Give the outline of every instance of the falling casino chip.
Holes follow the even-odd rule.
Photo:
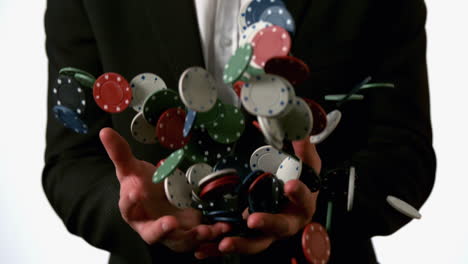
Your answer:
[[[225,195],[230,193],[234,193],[237,187],[241,183],[240,179],[238,175],[232,174],[234,175],[226,175],[221,178],[215,179],[207,183],[200,188],[200,193],[199,195],[201,199],[217,199],[221,198]]]
[[[78,114],[74,111],[64,106],[59,105],[55,105],[52,110],[54,114],[56,119],[62,123],[65,127],[70,129],[77,133],[83,134],[87,134],[88,132],[88,127],[80,118]]]
[[[301,175],[302,171],[302,160],[290,157],[286,157],[280,164],[275,174],[278,178],[280,180],[284,183],[289,182],[287,181],[292,180],[299,179]]]
[[[93,75],[83,70],[77,68],[71,67],[66,67],[61,69],[60,68],[59,74],[61,75],[65,75],[73,78],[80,83],[83,87],[88,88],[92,88],[96,79]]]
[[[333,110],[333,111],[327,114],[327,125],[325,129],[320,133],[319,134],[310,136],[310,143],[314,144],[318,144],[325,140],[328,136],[332,134],[332,133],[336,128],[340,122],[342,114],[339,110]]]
[[[252,47],[248,42],[238,48],[235,52],[230,58],[228,62],[225,66],[223,74],[223,79],[224,83],[233,83],[241,79],[244,73],[247,69],[251,61],[253,51]]]
[[[136,76],[131,80],[130,85],[132,90],[133,96],[132,100],[131,105],[134,110],[138,112],[142,111],[145,100],[156,91],[167,89],[167,87],[163,79],[155,74],[151,73],[141,73]]]
[[[322,108],[322,106],[313,100],[308,98],[303,98],[303,99],[307,104],[311,110],[313,117],[313,127],[311,133],[311,135],[317,135],[323,132],[327,126],[327,115],[326,111]]]
[[[249,26],[261,20],[261,16],[264,11],[269,8],[274,6],[278,6],[285,7],[285,5],[283,1],[279,0],[253,0],[248,4],[245,13],[245,22],[247,26]]]
[[[318,223],[313,222],[305,226],[302,235],[302,245],[303,253],[308,262],[312,264],[326,264],[329,259],[331,251],[330,240],[326,230],[323,226]]]
[[[191,195],[191,191],[192,189],[190,184],[186,180],[184,173],[180,169],[175,169],[173,173],[169,176],[165,178],[164,183],[164,187],[166,196],[169,202],[173,205],[177,207],[182,209],[191,207],[192,200]]]
[[[253,115],[259,116],[272,117],[280,115],[287,109],[290,99],[295,94],[293,86],[287,84],[283,78],[273,75],[265,74],[263,75],[257,76],[248,82],[244,84],[241,94],[241,100],[242,104],[246,110]]]
[[[250,44],[257,33],[264,28],[271,26],[272,26],[272,24],[268,22],[263,21],[259,21],[249,26],[246,29],[239,37],[239,46],[242,46],[246,44]]]
[[[187,181],[192,185],[192,189],[196,192],[198,192],[199,181],[211,173],[212,173],[213,169],[209,164],[203,163],[196,163],[187,169],[186,174]]]
[[[94,84],[93,91],[94,99],[97,105],[103,110],[110,113],[119,113],[123,111],[130,105],[132,98],[132,91],[127,81],[124,77],[119,74],[110,72],[111,73],[105,73],[99,77]]]
[[[279,119],[272,117],[274,118],[272,118],[257,116],[258,123],[261,131],[264,136],[267,143],[280,151],[283,147],[283,142],[285,135],[285,133],[281,123]]]
[[[183,106],[179,96],[175,91],[169,89],[160,90],[155,92],[146,99],[143,105],[143,114],[148,123],[155,125],[163,112],[170,108],[178,108],[176,107],[182,108]]]
[[[188,160],[195,163],[202,162],[211,164],[215,164],[218,160],[225,156],[229,154],[233,151],[233,144],[223,144],[215,142],[206,131],[206,129],[200,128],[192,131],[192,138],[188,144],[184,146],[184,148]]]
[[[183,134],[184,137],[187,137],[192,129],[195,123],[197,116],[198,112],[195,111],[191,109],[187,109],[189,110],[187,111],[184,123]]]
[[[185,157],[185,153],[183,149],[179,149],[170,154],[170,156],[164,160],[164,161],[157,169],[154,173],[152,179],[154,184],[162,181],[167,177],[173,173],[182,162],[183,161]]]
[[[138,112],[134,117],[131,123],[130,129],[132,135],[134,139],[141,143],[146,144],[153,144],[157,143],[156,128],[156,127],[148,123],[145,119],[142,112]]]
[[[179,82],[179,93],[182,100],[186,107],[195,111],[200,112],[206,112],[210,110],[215,104],[217,100],[218,96],[218,92],[215,81],[211,74],[204,69],[200,67],[192,67],[185,70],[180,77]]]
[[[282,151],[276,149],[269,145],[264,146],[260,147],[253,152],[250,159],[250,167],[252,171],[259,170],[266,172],[272,173],[276,173],[280,164],[289,156]]]
[[[247,27],[246,16],[246,12],[251,0],[247,0],[249,1],[246,1],[241,5],[238,16],[238,24],[239,32],[242,32],[246,30],[248,26]]]
[[[415,208],[406,202],[394,196],[389,195],[386,199],[387,203],[396,210],[410,218],[416,219],[420,219],[421,215],[416,208]]]
[[[283,28],[292,33],[296,32],[295,31],[295,24],[294,20],[292,16],[287,9],[283,6],[272,6],[264,10],[260,16],[260,20],[268,22],[274,25],[279,26]]]
[[[159,144],[168,149],[176,150],[183,147],[191,140],[191,135],[189,134],[184,138],[183,132],[186,114],[184,110],[180,108],[171,108],[162,113],[157,123],[156,128],[156,135],[158,139]]]
[[[223,108],[217,119],[207,127],[207,131],[213,140],[219,143],[226,144],[234,143],[240,138],[244,131],[245,127],[245,120],[244,116],[241,111],[241,110],[232,105],[226,104]]]
[[[60,75],[57,80],[53,88],[52,93],[54,99],[57,105],[66,107],[75,111],[78,115],[82,115],[85,111],[86,103],[86,97],[85,92],[82,87],[80,83],[73,78],[65,75]]]
[[[292,84],[296,86],[301,84],[310,77],[310,70],[306,63],[299,59],[291,56],[280,56],[278,57],[273,57],[268,60],[265,65],[264,69],[266,73],[273,74],[281,76],[287,80]]]
[[[270,26],[259,31],[255,36],[252,41],[253,52],[252,61],[257,65],[263,68],[268,60],[274,57],[282,56],[286,56],[289,54],[291,47],[291,39],[289,34],[284,28],[277,26]]]
[[[311,133],[313,126],[313,115],[311,110],[306,102],[300,97],[296,97],[293,101],[289,112],[279,117],[279,121],[284,131],[285,138],[291,141],[299,140],[307,138]]]

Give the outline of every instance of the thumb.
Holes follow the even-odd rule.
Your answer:
[[[131,169],[134,163],[135,159],[131,151],[130,147],[125,139],[119,135],[116,131],[110,128],[102,128],[99,134],[101,141],[104,146],[109,157],[112,161],[116,169],[119,180],[122,175],[126,175]]]
[[[295,155],[308,165],[316,170],[317,173],[320,173],[321,169],[321,165],[322,163],[319,155],[316,149],[315,144],[310,143],[309,139],[307,137],[306,139],[297,141],[293,141],[292,143],[295,153]]]

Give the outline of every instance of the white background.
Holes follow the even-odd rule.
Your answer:
[[[0,263],[106,263],[108,253],[93,248],[81,239],[70,235],[50,207],[43,193],[40,180],[43,161],[46,103],[46,59],[44,45],[43,15],[46,1],[28,0],[0,0],[0,118],[1,124],[0,132]],[[467,162],[463,153],[468,149],[466,137],[468,133],[466,105],[468,101],[467,83],[465,78],[468,74],[468,34],[465,27],[468,22],[466,0],[428,0],[429,17],[427,25],[429,41],[428,46],[428,55],[432,104],[432,117],[434,128],[434,144],[438,158],[437,180],[433,193],[421,211],[423,219],[412,222],[390,237],[374,238],[378,259],[383,263],[451,263],[468,263],[468,208],[465,203],[468,186]]]

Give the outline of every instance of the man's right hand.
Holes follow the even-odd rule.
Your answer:
[[[222,234],[229,231],[229,225],[222,223],[217,223],[213,225],[201,225],[201,213],[193,208],[180,209],[171,205],[166,198],[163,183],[154,184],[151,177],[157,168],[152,164],[135,158],[126,140],[111,128],[105,128],[100,131],[100,138],[106,150],[116,169],[117,177],[120,183],[120,195],[119,206],[123,219],[149,244],[160,242],[176,252],[184,252],[196,249],[204,243],[217,238]]]

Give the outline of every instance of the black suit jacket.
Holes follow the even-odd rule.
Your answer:
[[[395,89],[371,89],[364,92],[366,100],[347,103],[342,108],[344,118],[334,134],[318,147],[325,169],[339,167],[345,164],[354,164],[357,168],[358,181],[353,212],[347,214],[340,204],[335,209],[332,233],[332,263],[375,263],[375,258],[370,240],[371,236],[392,234],[410,220],[389,207],[384,200],[387,195],[392,194],[419,208],[429,196],[434,182],[435,160],[432,144],[426,64],[425,5],[422,0],[290,0],[285,1],[297,24],[297,32],[293,37],[292,53],[303,60],[311,67],[312,75],[309,81],[297,89],[297,94],[322,102],[329,112],[334,107],[322,100],[325,94],[345,93],[366,76],[373,76],[373,81],[395,83]],[[98,138],[98,131],[105,126],[113,127],[127,139],[138,158],[155,162],[169,153],[156,146],[142,145],[132,139],[129,126],[135,112],[129,109],[120,114],[111,115],[102,111],[92,102],[87,105],[86,121],[90,126],[90,133],[86,135],[75,134],[58,123],[51,112],[54,103],[51,99],[51,89],[60,68],[67,66],[82,68],[97,76],[105,72],[117,72],[129,79],[141,72],[153,72],[161,76],[170,88],[177,89],[177,79],[185,68],[204,64],[193,0],[166,1],[148,0],[48,0],[45,22],[47,38],[46,46],[49,59],[49,79],[47,135],[47,145],[43,175],[43,187],[51,204],[70,232],[82,237],[91,245],[111,251],[111,263],[162,263],[177,261],[185,263],[192,261],[191,254],[176,254],[160,245],[147,246],[122,219],[118,210],[119,186],[113,167]],[[280,241],[256,258],[280,262],[284,241]],[[320,198],[316,219],[323,222],[325,205]],[[89,92],[88,101],[94,102]]]

